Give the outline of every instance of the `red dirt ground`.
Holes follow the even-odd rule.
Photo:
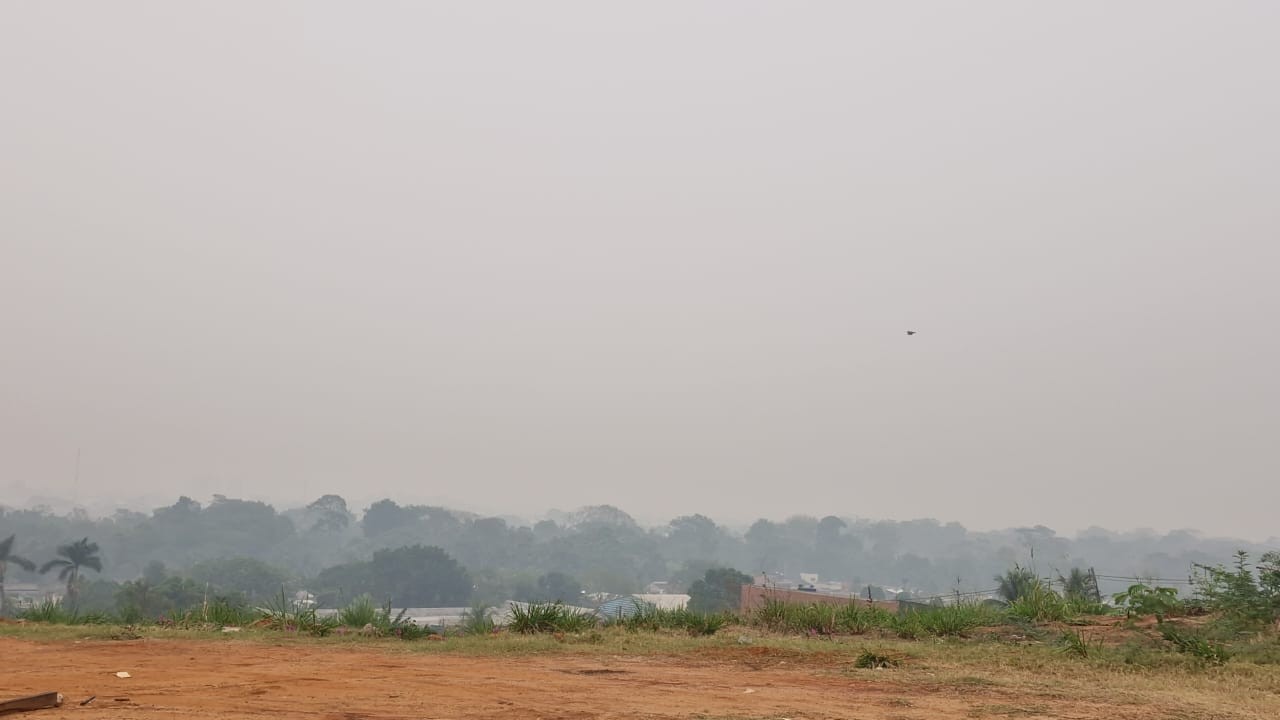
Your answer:
[[[561,654],[493,657],[408,652],[387,646],[324,645],[167,639],[66,641],[42,643],[0,637],[0,653],[5,671],[0,700],[54,690],[67,696],[64,707],[12,717],[36,720],[64,718],[322,718],[338,720],[390,720],[394,718],[541,718],[563,720],[594,718],[848,718],[898,720],[909,718],[972,718],[1018,706],[1006,690],[988,687],[920,687],[895,681],[894,672],[852,671],[819,657],[775,656],[764,647],[720,648],[712,652],[640,657]],[[1019,717],[1119,718],[1144,716],[1141,707],[1121,712],[1103,703],[1089,704],[1051,697],[1034,699],[1034,710],[1018,712]],[[98,696],[89,707],[77,704],[92,695]],[[133,674],[128,680],[115,677],[117,670]]]

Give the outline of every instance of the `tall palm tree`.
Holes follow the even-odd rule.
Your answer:
[[[28,571],[34,570],[36,566],[32,561],[12,553],[12,548],[16,535],[11,535],[6,539],[0,542],[0,613],[8,607],[8,603],[5,593],[5,578],[8,566],[11,563]]]
[[[59,579],[67,582],[67,598],[69,606],[73,609],[77,607],[80,572],[82,568],[89,568],[101,573],[103,563],[98,555],[99,547],[97,543],[91,543],[87,537],[70,544],[58,547],[56,552],[61,557],[45,563],[39,571],[43,574],[56,567],[60,567]]]

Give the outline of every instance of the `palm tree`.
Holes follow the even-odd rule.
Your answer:
[[[70,544],[58,547],[56,552],[61,557],[45,563],[39,571],[43,574],[56,567],[60,567],[59,579],[67,582],[67,598],[69,606],[74,609],[77,605],[80,573],[81,568],[89,568],[101,573],[103,563],[98,555],[99,547],[97,543],[91,543],[87,537]]]
[[[1064,588],[1064,596],[1069,599],[1079,600],[1092,599],[1091,580],[1090,575],[1085,571],[1077,567],[1071,569],[1068,576],[1058,575],[1058,579]]]
[[[32,561],[11,553],[15,535],[11,535],[6,539],[0,542],[0,613],[7,609],[8,603],[5,593],[5,576],[10,562],[28,571],[34,570],[36,566]]]
[[[1010,603],[1030,593],[1040,583],[1032,570],[1016,565],[1003,575],[998,575],[994,578],[998,585],[997,594]]]

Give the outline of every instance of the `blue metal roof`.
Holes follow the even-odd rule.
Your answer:
[[[654,609],[651,604],[632,597],[618,597],[603,603],[597,608],[597,613],[605,621],[629,618],[643,611]]]

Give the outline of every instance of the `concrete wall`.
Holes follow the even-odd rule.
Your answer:
[[[841,595],[780,589],[755,585],[743,585],[741,588],[739,612],[745,612],[762,607],[768,599],[793,604],[823,604],[846,605],[852,601],[865,606],[868,602],[865,597],[859,598],[855,595]],[[873,604],[890,612],[897,612],[897,601],[877,601]]]

